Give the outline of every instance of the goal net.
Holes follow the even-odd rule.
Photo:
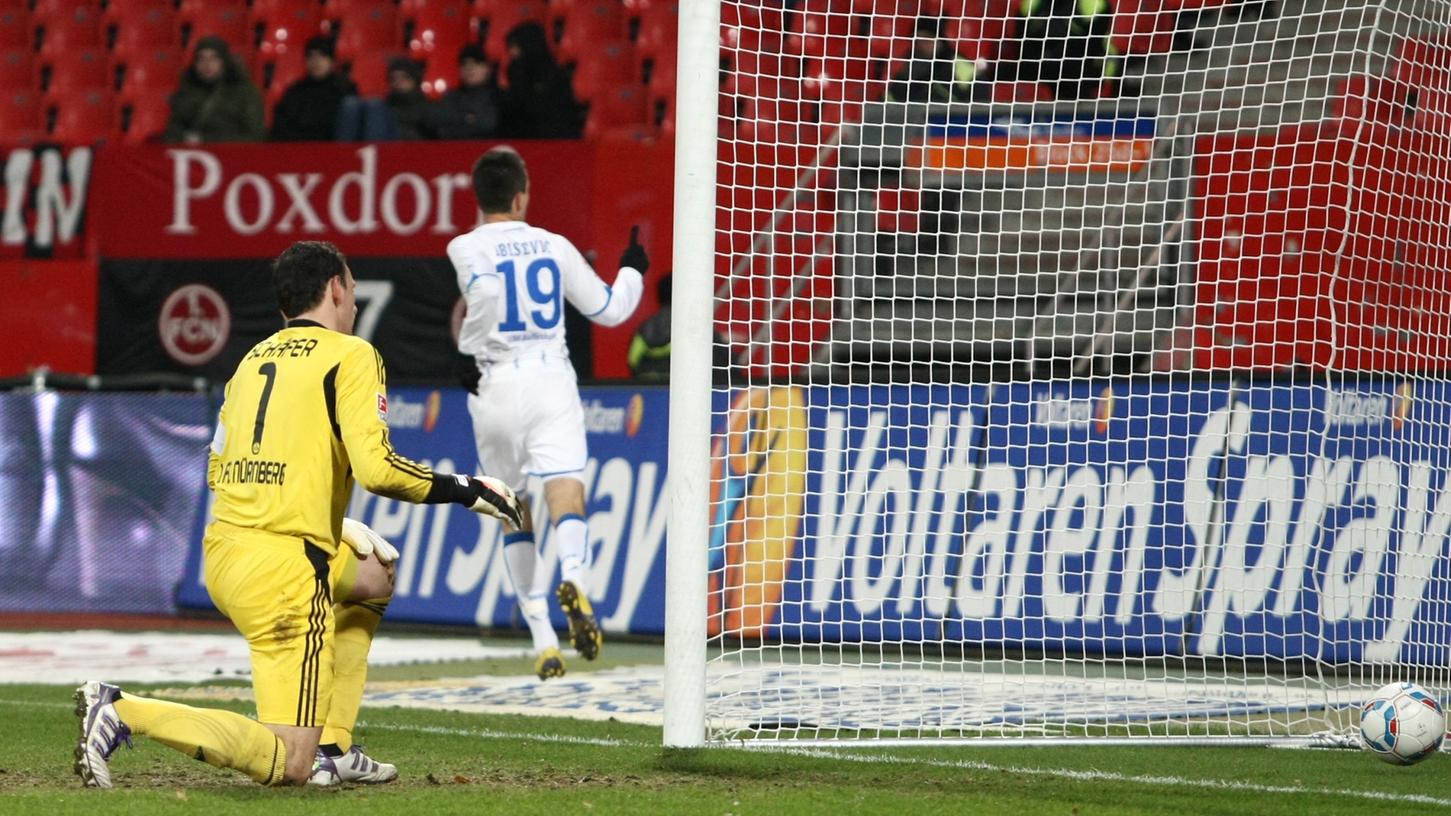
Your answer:
[[[681,167],[706,156],[706,192],[677,190],[677,339],[673,387],[671,560],[706,574],[703,582],[672,571],[668,707],[701,719],[702,740],[1024,740],[1302,741],[1353,744],[1359,702],[1382,683],[1413,678],[1441,695],[1451,690],[1451,460],[1451,322],[1451,2],[1394,0],[724,0],[715,14],[682,4],[678,145]]]

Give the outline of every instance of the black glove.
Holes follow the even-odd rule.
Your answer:
[[[644,248],[638,241],[639,225],[632,227],[629,244],[620,259],[620,267],[630,267],[636,269],[643,277],[648,270],[649,260]]]
[[[455,369],[456,376],[458,383],[470,393],[476,395],[478,394],[478,386],[481,379],[481,374],[476,361],[473,357],[465,355],[459,355]]]
[[[516,497],[511,489],[501,481],[487,476],[467,477],[468,487],[473,493],[475,499],[467,506],[475,512],[495,517],[510,524],[516,531],[522,528],[521,511]]]

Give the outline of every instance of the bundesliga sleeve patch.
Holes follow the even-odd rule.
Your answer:
[[[386,394],[380,393],[377,396],[377,409],[379,417],[386,422],[388,417],[388,406]]]

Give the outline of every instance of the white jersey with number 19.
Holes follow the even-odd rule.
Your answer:
[[[612,327],[624,321],[635,310],[642,293],[642,277],[635,268],[620,268],[613,286],[604,283],[568,239],[520,221],[487,223],[450,241],[447,250],[468,307],[460,330],[458,347],[484,367],[507,362],[524,367],[536,362],[545,365],[569,358],[565,340],[564,304],[566,300],[593,322]]]

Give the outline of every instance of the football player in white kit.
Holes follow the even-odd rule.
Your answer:
[[[529,476],[540,477],[563,575],[555,593],[567,617],[572,645],[584,659],[595,660],[603,643],[588,597],[591,556],[584,510],[584,486],[580,476],[587,463],[583,410],[565,340],[564,301],[595,323],[613,327],[631,316],[640,299],[649,260],[634,230],[612,287],[600,279],[568,239],[525,223],[530,187],[524,161],[511,147],[496,147],[483,154],[473,166],[472,184],[484,223],[450,242],[447,249],[468,308],[459,332],[459,351],[475,359],[480,374],[477,390],[468,401],[481,466],[519,494],[524,527],[504,537],[505,563],[537,652],[535,671],[541,679],[563,676],[566,667],[549,616],[547,575],[535,576],[536,548],[531,509],[522,497]]]

